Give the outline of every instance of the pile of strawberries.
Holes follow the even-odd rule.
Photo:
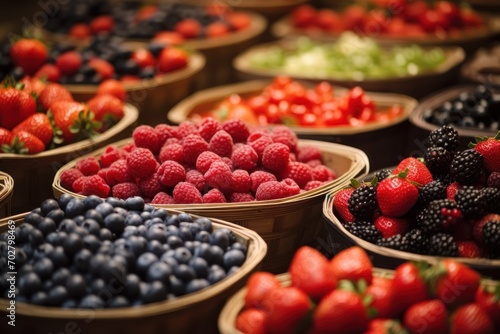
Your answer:
[[[230,120],[220,123],[210,117],[197,124],[186,120],[177,126],[162,124],[153,127],[142,124],[133,131],[133,142],[122,147],[110,146],[98,157],[88,157],[80,159],[75,167],[63,171],[60,176],[60,184],[68,190],[84,195],[111,196],[122,198],[141,196],[153,204],[179,204],[241,202],[278,199],[295,195],[315,188],[335,179],[336,175],[333,170],[322,163],[322,153],[317,147],[299,146],[296,134],[286,126],[277,126],[271,129],[250,129],[242,120]]]
[[[235,327],[243,333],[312,333],[375,334],[386,333],[457,334],[474,333],[491,334],[500,332],[500,285],[490,286],[481,283],[479,274],[467,266],[452,260],[443,260],[432,266],[425,263],[406,262],[397,267],[392,276],[375,273],[369,258],[361,247],[353,247],[342,251],[329,260],[323,254],[312,248],[303,245],[296,253],[289,267],[290,285],[283,284],[272,274],[265,272],[254,273],[248,280],[244,302],[245,308],[237,317]]]
[[[115,79],[102,84],[94,97],[85,103],[75,101],[70,92],[58,83],[49,83],[37,78],[24,77],[20,82],[16,83],[11,80],[4,81],[0,91],[0,153],[36,154],[46,150],[90,138],[108,129],[118,122],[124,115],[124,108],[125,90]]]

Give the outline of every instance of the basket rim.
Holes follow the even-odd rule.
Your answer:
[[[345,78],[340,78],[333,76],[313,77],[306,74],[302,75],[289,74],[279,69],[268,69],[256,68],[249,64],[249,58],[271,47],[278,47],[285,51],[295,48],[298,40],[282,38],[276,41],[255,45],[245,50],[235,57],[233,61],[233,67],[238,71],[254,75],[265,76],[265,77],[283,74],[302,80],[321,80],[333,82],[339,84],[353,84],[357,85],[364,84],[375,84],[398,83],[410,82],[416,79],[425,78],[430,79],[448,72],[462,63],[465,59],[465,51],[462,47],[454,45],[446,46],[439,46],[445,53],[445,58],[444,62],[434,69],[422,72],[415,75],[395,76],[377,79],[375,78],[367,78],[360,80]],[[420,47],[426,51],[439,47],[437,46],[424,45]],[[381,49],[385,51],[389,50],[394,46],[380,45]],[[328,44],[320,41],[318,42],[308,38],[318,44]]]
[[[222,209],[229,212],[233,208],[237,210],[272,208],[278,204],[297,204],[304,200],[308,200],[314,197],[318,197],[324,195],[333,189],[344,185],[351,179],[357,177],[361,177],[367,174],[369,170],[369,160],[366,154],[359,149],[341,144],[299,139],[298,144],[304,146],[315,146],[323,149],[327,147],[331,152],[336,154],[345,158],[350,158],[351,162],[350,169],[345,173],[339,176],[335,179],[321,186],[309,191],[282,199],[235,203],[191,204],[176,204],[162,205],[154,204],[153,206],[162,208],[182,210],[209,210],[216,211]],[[75,166],[77,161],[84,157],[95,156],[99,155],[106,150],[106,146],[100,149],[74,159],[63,166],[56,172],[52,185],[54,196],[58,199],[64,192],[74,197],[83,198],[86,196],[69,191],[62,187],[60,183],[60,175],[65,170]],[[131,142],[132,138],[130,137],[111,144],[120,147]]]
[[[31,161],[40,159],[55,158],[57,156],[68,154],[72,154],[76,152],[90,148],[97,143],[106,141],[112,138],[137,121],[139,114],[138,108],[130,104],[126,103],[124,107],[124,115],[122,119],[110,129],[100,134],[95,138],[86,139],[78,142],[66,145],[53,149],[30,155],[15,154],[9,153],[0,153],[0,160],[4,160],[19,161],[19,163],[23,163],[25,161]]]
[[[489,268],[500,267],[500,260],[494,260],[482,258],[476,259],[461,257],[443,257],[411,253],[378,246],[362,239],[352,234],[346,230],[338,218],[333,212],[333,202],[338,190],[327,194],[323,203],[323,215],[327,224],[331,225],[338,230],[347,238],[352,240],[355,244],[370,252],[383,256],[392,257],[409,261],[424,261],[430,263],[434,263],[442,258],[447,258],[471,266],[478,268]]]
[[[0,171],[0,206],[4,206],[11,199],[13,195],[14,185],[14,180],[12,176],[7,173]]]
[[[404,114],[389,123],[385,122],[375,122],[365,125],[357,127],[347,126],[336,126],[321,128],[313,128],[289,126],[297,135],[350,135],[383,129],[384,127],[396,125],[405,121],[411,114],[418,105],[417,100],[409,96],[401,94],[373,92],[367,92],[376,105],[388,105],[399,104],[403,105]],[[192,110],[197,106],[203,102],[215,102],[220,101],[231,94],[250,94],[261,90],[271,83],[271,79],[260,79],[231,84],[223,85],[198,91],[182,100],[169,110],[167,116],[168,120],[173,123],[178,124],[185,120]],[[334,94],[342,93],[348,90],[342,87],[335,87]]]
[[[94,309],[84,310],[76,308],[72,309],[55,308],[26,304],[16,305],[16,312],[21,315],[39,318],[80,319],[85,319],[89,317],[87,312],[93,312],[94,318],[100,320],[113,319],[117,319],[125,317],[132,318],[143,318],[180,310],[187,308],[194,304],[200,303],[221,293],[228,289],[235,283],[250,273],[262,263],[267,252],[267,244],[256,232],[227,221],[210,217],[215,228],[229,228],[240,238],[246,240],[248,244],[247,256],[245,261],[238,271],[205,289],[170,300],[144,305],[140,307],[133,307],[113,309]],[[28,213],[23,213],[0,220],[0,227],[4,227],[9,220],[18,220],[23,218]],[[8,305],[9,301],[4,299],[0,299],[0,306],[3,310]],[[177,214],[183,211],[167,209],[169,213]],[[199,215],[189,214],[193,217],[200,217]]]

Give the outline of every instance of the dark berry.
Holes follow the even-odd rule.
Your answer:
[[[428,255],[443,256],[455,257],[458,256],[458,249],[456,243],[454,239],[451,235],[444,233],[437,233],[430,236],[428,244]]]
[[[43,220],[43,217],[39,214],[34,212],[30,212],[25,216],[24,221],[25,223],[30,224],[36,227],[38,227],[39,223]]]
[[[65,287],[61,285],[57,285],[52,288],[48,293],[48,304],[52,306],[60,306],[67,300],[69,295],[68,294],[66,287]]]
[[[430,132],[429,137],[430,146],[442,147],[449,151],[453,151],[457,149],[459,145],[459,135],[456,129],[450,126],[446,125]]]
[[[141,280],[140,279],[137,275],[133,274],[128,274],[126,278],[126,283],[124,287],[123,294],[123,295],[131,300],[135,299],[136,298],[140,295],[140,284]]]
[[[99,235],[99,239],[102,241],[107,241],[105,240],[111,241],[115,238],[113,233],[107,228],[101,228]]]
[[[371,186],[360,186],[354,190],[350,197],[348,201],[348,209],[357,220],[371,221],[377,209],[376,194],[375,188]]]
[[[138,211],[143,211],[144,207],[144,200],[142,197],[138,196],[134,196],[134,197],[127,198],[125,201],[125,208],[129,210]]]
[[[487,186],[495,188],[500,189],[500,172],[492,172],[488,177],[487,182]]]
[[[453,158],[450,168],[450,173],[455,180],[460,183],[466,185],[472,185],[480,179],[482,175],[483,171],[483,159],[480,153],[473,149],[468,149],[463,151],[458,152]]]
[[[431,202],[435,200],[442,199],[446,199],[446,185],[442,180],[437,179],[430,182],[425,185],[419,189],[419,197],[418,201],[421,206],[425,206]]]
[[[192,253],[185,247],[179,247],[175,249],[173,255],[176,260],[179,264],[187,264],[191,258],[192,257]]]
[[[427,250],[428,238],[420,229],[413,229],[403,236],[403,246],[404,244],[403,250],[409,252],[419,254],[426,254]]]
[[[125,224],[128,226],[138,226],[142,225],[143,222],[141,217],[139,214],[135,213],[131,213],[126,217],[125,222]]]
[[[404,243],[405,241],[403,236],[399,234],[394,235],[388,238],[382,238],[378,240],[377,245],[381,247],[392,248],[390,249],[400,250],[404,250],[406,246]]]
[[[347,231],[360,238],[367,241],[372,243],[376,243],[378,239],[382,238],[382,235],[379,229],[378,230],[372,222],[356,221],[355,222],[346,224],[344,226]]]
[[[185,282],[188,282],[196,278],[196,273],[193,268],[186,264],[179,264],[179,265],[173,268],[173,273],[176,277]]]
[[[146,274],[148,269],[151,265],[159,260],[157,256],[155,254],[148,252],[142,254],[137,258],[136,267],[136,271],[141,274],[144,275]]]
[[[55,221],[50,218],[46,217],[42,219],[38,225],[38,228],[44,235],[45,236],[52,232],[56,231],[57,227]]]
[[[194,279],[187,283],[185,290],[186,295],[187,294],[191,293],[196,292],[205,288],[209,286],[210,284],[210,282],[208,280],[204,279]]]
[[[146,277],[147,282],[159,281],[167,285],[169,280],[169,276],[172,274],[172,270],[169,265],[164,262],[160,261],[158,261],[151,264],[147,270]]]
[[[105,202],[100,204],[94,209],[97,211],[103,216],[101,217],[105,217],[108,215],[112,213],[114,208],[110,203]]]
[[[181,238],[175,235],[170,235],[167,240],[167,242],[168,246],[172,249],[177,249],[175,248],[183,247],[184,244]]]
[[[93,255],[91,251],[87,249],[83,249],[79,250],[75,255],[73,259],[73,263],[79,272],[87,272],[89,266],[90,260],[91,259]]]
[[[224,250],[228,248],[229,246],[229,237],[228,230],[226,229],[218,229],[213,232],[210,237],[210,242],[212,245],[216,245],[220,247],[220,248]]]
[[[482,195],[485,200],[486,204],[486,212],[491,213],[495,213],[500,214],[500,188],[486,187],[481,190]]]
[[[241,267],[245,261],[245,254],[239,250],[233,249],[228,251],[223,255],[223,259],[224,269],[225,267],[227,271],[228,270],[233,267]]]
[[[65,218],[65,214],[63,210],[59,208],[58,208],[49,212],[46,216],[46,217],[51,219],[57,224],[58,224]]]
[[[67,255],[62,246],[56,246],[53,250],[48,256],[52,262],[55,267],[58,268],[66,266],[69,264],[69,260]]]
[[[383,169],[374,173],[374,177],[376,177],[378,181],[380,181],[388,177],[392,174],[392,169]]]
[[[471,186],[462,186],[458,191],[455,196],[455,200],[459,209],[460,209],[465,217],[471,219],[475,219],[479,218],[485,214],[488,204],[484,195],[482,191]]]
[[[220,281],[226,277],[227,276],[225,271],[220,267],[216,268],[218,269],[213,269],[209,270],[208,278],[207,278],[210,283],[210,284],[214,284]]]
[[[169,282],[168,286],[169,286],[171,292],[176,296],[180,296],[184,294],[185,294],[185,283],[174,275],[170,275],[169,278]]]
[[[70,233],[66,239],[67,240],[64,240],[63,246],[65,253],[71,256],[73,255],[81,249],[83,248],[83,242],[82,237],[81,237],[75,233]]]
[[[38,305],[40,306],[44,306],[48,305],[48,296],[46,292],[42,291],[38,291],[31,295],[31,296],[29,300],[30,304]]]
[[[123,231],[125,227],[125,220],[123,216],[119,214],[115,213],[110,213],[112,214],[107,215],[104,220],[104,226],[112,232],[112,233],[117,234],[121,234]]]
[[[78,299],[84,296],[86,292],[86,288],[87,289],[85,280],[83,276],[79,274],[73,274],[66,280],[66,284],[65,285],[68,291],[68,294],[73,298]]]
[[[197,218],[195,221],[195,223],[199,225],[201,229],[210,233],[212,232],[212,222],[209,218],[201,217],[202,218]]]
[[[97,206],[98,205],[104,202],[101,198],[95,195],[91,195],[83,199],[83,202],[86,210],[95,209]]]
[[[500,221],[496,220],[493,220],[489,222],[485,224],[484,224],[482,232],[483,234],[483,243],[488,247],[493,249],[495,248],[499,248],[500,246]]]
[[[453,156],[451,152],[442,147],[429,147],[426,151],[424,157],[426,166],[433,175],[439,175],[448,174],[450,166]]]
[[[41,203],[40,208],[42,215],[45,216],[51,211],[57,209],[59,209],[59,205],[57,201],[54,199],[49,199],[45,200]]]
[[[208,263],[205,259],[198,257],[192,257],[190,261],[189,262],[189,266],[191,266],[195,272],[197,277],[199,278],[203,278],[207,277],[208,273]]]
[[[158,281],[156,281],[149,283],[145,283],[146,285],[144,289],[141,289],[141,295],[140,297],[143,303],[146,304],[163,301],[167,298],[167,290],[164,284]]]
[[[63,210],[65,209],[67,205],[74,197],[73,197],[70,195],[65,193],[61,195],[58,200],[59,207]]]
[[[126,298],[123,296],[115,296],[111,301],[108,306],[110,308],[122,308],[131,306],[130,301]]]
[[[65,215],[67,218],[71,218],[75,217],[79,215],[83,215],[85,212],[85,206],[83,200],[75,198],[72,198],[66,206],[64,212],[65,210]]]
[[[416,221],[419,227],[424,233],[428,233],[430,234],[442,231],[456,224],[462,217],[462,213],[455,203],[448,199],[439,199],[431,202],[418,213],[416,217]]]
[[[78,304],[78,308],[85,309],[93,309],[95,310],[103,308],[105,304],[103,300],[99,296],[91,294],[92,295],[87,295],[81,299],[81,300]]]
[[[146,235],[146,239],[151,240],[156,240],[162,243],[166,243],[167,241],[168,235],[166,229],[166,227],[162,224],[157,224],[152,226],[147,230]]]
[[[42,281],[39,276],[35,273],[31,272],[21,276],[19,279],[18,286],[20,293],[27,296],[31,296],[34,293],[42,288]]]
[[[52,281],[54,285],[63,285],[65,284],[67,279],[71,276],[71,274],[68,268],[64,267],[61,267],[54,271],[51,277]]]

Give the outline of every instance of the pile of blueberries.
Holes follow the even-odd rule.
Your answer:
[[[134,197],[124,200],[113,198],[102,199],[95,196],[78,199],[65,194],[57,201],[53,199],[45,200],[40,207],[26,215],[23,223],[15,227],[16,256],[15,261],[17,274],[16,291],[16,301],[38,305],[67,308],[113,308],[135,306],[163,301],[198,291],[220,281],[240,268],[246,260],[247,244],[238,241],[232,230],[224,227],[214,228],[211,220],[203,217],[194,218],[187,213],[169,214],[165,209],[149,206],[141,197]],[[0,279],[0,298],[6,298],[9,290],[7,276]],[[0,234],[0,254],[7,254],[8,236],[7,232]],[[4,255],[0,260],[1,273],[10,272]]]
[[[424,112],[424,119],[426,122],[440,126],[447,125],[451,125],[466,128],[474,128],[483,130],[498,131],[500,122],[500,114],[498,111],[500,108],[500,96],[492,86],[480,84],[470,91],[463,91],[457,98],[444,102],[440,107],[433,109],[429,109]]]

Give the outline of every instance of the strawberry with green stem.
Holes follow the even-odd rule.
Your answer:
[[[484,167],[489,173],[496,172],[500,172],[500,131],[493,137],[489,137],[485,136],[481,137],[475,137],[476,143],[469,143],[469,147],[480,153],[483,157],[483,163]]]
[[[44,151],[45,147],[44,143],[38,138],[34,135],[28,132],[24,131],[19,131],[13,138],[9,146],[5,144],[2,147],[2,151],[6,153],[25,154],[36,154]]]
[[[28,117],[36,112],[36,102],[34,96],[23,90],[23,86],[18,86],[17,83],[12,80],[5,80],[1,89],[0,87],[0,127],[6,128],[7,130],[11,130],[18,124]]]
[[[415,185],[415,181],[411,181],[408,177],[409,170],[405,168],[405,170],[383,180],[379,183],[376,189],[376,194],[377,200],[381,213],[386,216],[393,217],[401,217],[410,211],[417,202],[419,193],[417,186]]]
[[[12,134],[15,135],[21,131],[25,131],[30,133],[37,137],[44,143],[45,147],[47,147],[51,141],[53,137],[53,131],[52,126],[49,119],[47,115],[43,113],[35,113],[27,118],[16,126],[12,131]]]

